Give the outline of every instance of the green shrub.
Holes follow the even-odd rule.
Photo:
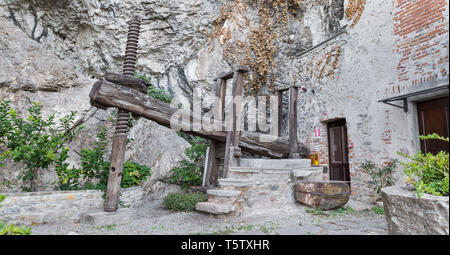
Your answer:
[[[146,77],[147,76],[135,74],[135,77],[142,80],[142,81],[151,86],[148,86],[148,94],[149,96],[164,102],[170,104],[173,98],[173,97],[167,94],[164,90],[155,88],[155,87],[150,85],[150,78]]]
[[[383,215],[384,213],[384,208],[379,206],[375,206],[377,207],[373,207],[372,210],[375,214],[379,215]]]
[[[167,103],[171,103],[173,97],[167,94],[166,93],[164,90],[155,88],[156,87],[150,86],[148,88],[148,95],[154,98],[164,102]]]
[[[24,190],[37,191],[35,180],[40,169],[48,169],[49,166],[56,164],[62,164],[67,157],[67,144],[75,138],[83,126],[74,127],[75,110],[59,120],[59,125],[55,121],[55,115],[52,115],[45,119],[42,117],[41,112],[42,106],[38,103],[34,103],[28,110],[29,116],[25,119],[18,116],[16,111],[9,106],[10,101],[2,101],[0,104],[0,114],[1,118],[0,125],[0,143],[6,147],[7,151],[1,154],[0,159],[3,162],[6,158],[11,158],[16,162],[20,162],[24,164],[26,170],[21,178],[26,182],[29,181],[29,187],[23,187]]]
[[[0,235],[30,235],[31,233],[31,227],[25,228],[27,227],[16,227],[13,223],[12,225],[8,225],[0,220]],[[5,198],[5,196],[1,194],[0,195],[0,204]],[[1,204],[0,206],[1,208]]]
[[[9,107],[10,101],[0,101],[0,144],[8,149],[0,155],[0,167],[6,159],[11,158],[15,161],[24,163],[27,170],[23,177],[24,182],[30,180],[30,187],[24,187],[25,190],[34,191],[37,187],[33,184],[39,169],[47,169],[51,165],[55,165],[55,171],[58,177],[58,186],[60,190],[98,189],[106,191],[110,163],[104,160],[105,151],[108,144],[107,139],[107,127],[101,126],[97,134],[92,148],[82,148],[80,157],[81,168],[70,167],[66,161],[69,157],[69,149],[66,145],[77,137],[83,126],[74,127],[75,111],[59,120],[59,126],[55,123],[53,114],[45,120],[41,116],[41,107],[39,103],[34,103],[28,110],[30,116],[26,119],[18,117],[16,111]],[[150,176],[150,168],[128,161],[124,164],[121,187],[126,188],[143,184],[147,176]],[[81,180],[85,182],[84,186],[79,185]],[[129,126],[131,129],[132,123],[130,116]]]
[[[411,160],[411,162],[403,163],[405,173],[408,177],[407,182],[411,184],[416,188],[417,196],[420,197],[422,193],[426,193],[437,196],[449,196],[449,153],[442,151],[434,155],[430,153],[424,154],[420,152],[412,156],[409,156],[399,152],[397,153]],[[433,135],[421,136],[419,138],[423,140],[432,139],[437,139],[449,142],[449,138],[442,137],[436,134],[431,134]]]
[[[381,198],[381,189],[390,186],[394,185],[395,181],[393,174],[398,165],[399,161],[395,159],[391,159],[391,163],[388,164],[380,168],[376,166],[373,162],[366,160],[360,167],[361,170],[369,175],[371,179],[368,183],[374,186],[374,191],[376,194],[378,199]]]
[[[81,151],[80,162],[81,160],[81,168],[69,168],[69,164],[64,162],[68,157],[68,148],[63,149],[60,160],[57,160],[55,170],[59,180],[59,188],[62,190],[76,190],[85,188],[96,188],[91,182],[96,179],[101,179],[103,172],[108,171],[109,163],[104,161],[103,156],[104,156],[107,144],[107,130],[105,126],[101,127],[96,135],[95,141],[92,149],[84,148]],[[85,179],[85,186],[81,187],[79,182],[81,179]]]
[[[0,221],[0,235],[29,235],[33,232],[31,232],[31,227],[16,227],[14,224],[8,225]]]
[[[122,188],[126,188],[130,187],[143,185],[146,180],[147,177],[151,175],[151,169],[145,166],[138,164],[134,162],[127,161],[124,166],[123,170],[121,186]]]
[[[56,170],[60,181],[59,185],[61,190],[94,189],[106,191],[109,173],[110,162],[104,160],[104,155],[108,144],[107,139],[107,128],[104,126],[100,127],[95,139],[92,149],[86,148],[82,148],[80,157],[81,163],[81,168],[69,168],[67,164],[64,163],[58,164]],[[124,165],[122,175],[121,188],[127,188],[141,185],[145,182],[147,177],[151,175],[150,168],[133,162],[127,161]],[[84,179],[85,184],[82,188],[79,183],[79,179]]]
[[[195,207],[197,203],[207,201],[208,199],[207,195],[200,193],[170,193],[165,197],[164,201],[164,205],[169,209],[175,211],[191,211],[195,210]]]
[[[202,177],[204,166],[204,159],[208,147],[207,140],[199,137],[191,137],[183,133],[179,132],[178,134],[190,143],[192,147],[190,147],[185,150],[185,154],[190,160],[183,160],[179,162],[180,166],[173,169],[174,174],[170,181],[173,183],[179,183],[185,191],[190,186],[197,186],[202,184]]]

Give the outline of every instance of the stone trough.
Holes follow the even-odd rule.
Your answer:
[[[382,194],[385,213],[388,225],[388,230],[389,234],[400,235],[410,235],[414,234],[421,235],[449,235],[449,196],[441,197],[424,194],[418,199],[415,191],[411,191],[404,187],[388,187],[383,189],[382,190]]]
[[[350,188],[347,182],[339,181],[299,181],[295,186],[295,196],[298,201],[310,207],[323,209],[324,210],[329,210],[343,207],[349,200],[350,194]]]

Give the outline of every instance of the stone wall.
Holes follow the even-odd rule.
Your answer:
[[[75,222],[79,220],[81,215],[87,212],[98,211],[102,211],[104,200],[102,197],[104,192],[98,191],[65,191],[43,192],[13,193],[5,193],[6,199],[0,205],[0,219],[10,223],[30,225],[33,224]],[[142,187],[134,187],[122,190],[120,199],[125,207],[137,207],[143,204],[144,194]]]
[[[406,114],[402,109],[379,103],[381,99],[436,86],[448,84],[448,1],[433,0],[409,1],[365,1],[345,0],[346,14],[341,21],[341,27],[347,26],[344,33],[323,45],[293,61],[293,65],[300,70],[298,77],[298,84],[307,90],[299,93],[299,140],[304,141],[311,151],[320,154],[320,164],[328,164],[327,122],[342,118],[346,119],[348,136],[350,169],[353,196],[365,200],[373,195],[372,189],[367,183],[369,179],[365,173],[359,170],[359,165],[365,160],[370,160],[381,166],[394,158],[402,159],[396,152],[414,153],[419,150],[416,112],[413,100],[409,102],[409,110]],[[395,172],[395,177],[400,185],[404,183],[404,176],[400,168]],[[315,128],[320,129],[321,137],[315,137]]]

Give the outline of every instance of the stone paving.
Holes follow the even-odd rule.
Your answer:
[[[227,218],[217,218],[197,212],[173,212],[165,210],[154,204],[147,204],[137,209],[138,217],[128,222],[122,222],[115,224],[95,225],[75,223],[61,224],[44,224],[31,227],[34,234],[65,235],[69,234],[75,235],[185,235],[289,235],[387,235],[387,227],[384,215],[375,214],[370,207],[360,208],[351,206],[344,209],[324,212],[302,207],[296,212],[274,211],[266,214],[250,215],[245,217]]]

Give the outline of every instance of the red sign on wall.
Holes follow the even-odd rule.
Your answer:
[[[315,137],[321,137],[320,130],[321,129],[317,128],[315,130]]]

